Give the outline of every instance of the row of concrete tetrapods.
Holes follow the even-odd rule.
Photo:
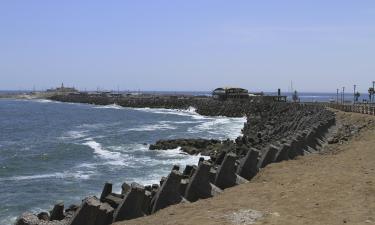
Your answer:
[[[119,221],[128,220],[152,214],[163,208],[182,202],[194,202],[200,199],[210,198],[219,194],[225,189],[239,184],[248,182],[257,174],[260,169],[265,167],[270,163],[293,159],[298,156],[306,154],[316,150],[320,139],[328,129],[331,126],[335,123],[334,117],[322,121],[314,126],[309,130],[299,132],[289,139],[283,140],[277,145],[270,145],[265,149],[260,150],[254,149],[250,149],[246,155],[240,159],[233,153],[227,153],[222,161],[215,163],[201,158],[197,166],[188,166],[181,172],[179,166],[174,166],[169,176],[161,180],[160,185],[143,186],[133,182],[131,185],[123,184],[123,190],[121,194],[112,193],[112,184],[106,183],[103,189],[100,199],[93,197],[85,199],[73,218],[70,225],[104,225]],[[89,222],[91,218],[96,218],[97,221]]]
[[[25,216],[17,221],[17,225],[43,224],[52,225],[62,224],[71,225],[107,225],[114,222],[128,220],[149,215],[169,206],[184,202],[188,203],[203,199],[209,198],[220,194],[223,190],[249,181],[263,168],[271,163],[278,162],[295,158],[299,156],[311,153],[318,150],[321,143],[321,139],[331,126],[335,124],[335,118],[333,114],[329,118],[325,118],[307,130],[298,132],[289,138],[281,140],[279,142],[271,144],[265,148],[260,150],[252,148],[242,158],[233,153],[227,153],[215,161],[200,159],[197,165],[187,165],[182,172],[178,166],[174,166],[168,176],[161,179],[160,185],[145,186],[135,183],[129,185],[125,183],[122,186],[122,194],[117,194],[112,192],[112,183],[105,184],[100,198],[94,197],[89,197],[83,200],[81,205],[77,207],[71,207],[64,212],[64,204],[56,204],[49,218],[36,218],[31,215]],[[45,222],[40,223],[36,222],[37,220]]]

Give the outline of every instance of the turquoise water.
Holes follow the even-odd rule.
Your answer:
[[[185,111],[158,109],[135,109],[123,108],[115,105],[107,106],[98,106],[83,104],[74,104],[53,102],[46,100],[0,100],[0,225],[7,225],[12,224],[17,216],[26,211],[37,212],[43,210],[49,210],[58,201],[64,201],[65,205],[77,203],[87,195],[99,195],[104,182],[108,181],[114,183],[116,191],[120,191],[120,185],[124,182],[138,182],[144,184],[158,183],[161,176],[167,175],[174,164],[184,165],[197,163],[199,156],[191,156],[183,154],[177,149],[169,151],[148,151],[148,145],[160,139],[173,138],[213,138],[218,139],[235,138],[239,135],[245,119],[241,118],[207,117],[196,114],[193,109]]]

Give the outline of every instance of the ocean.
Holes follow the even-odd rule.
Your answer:
[[[91,195],[99,195],[105,182],[112,182],[116,192],[120,192],[122,182],[137,182],[145,185],[159,183],[160,177],[168,175],[173,165],[177,164],[183,167],[187,164],[196,164],[200,156],[188,156],[177,149],[166,151],[148,151],[149,144],[161,139],[186,138],[195,138],[234,139],[241,134],[245,118],[208,117],[199,115],[192,109],[184,111],[178,110],[154,109],[136,109],[124,108],[116,105],[102,106],[83,104],[60,103],[47,100],[17,100],[1,99],[0,105],[0,225],[8,225],[13,223],[18,215],[26,211],[37,212],[51,209],[56,202],[63,201],[67,207],[71,204],[79,204],[84,197]]]

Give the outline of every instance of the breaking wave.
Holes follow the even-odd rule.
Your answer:
[[[148,131],[165,130],[173,130],[178,128],[175,126],[173,126],[165,122],[159,122],[158,124],[144,125],[143,125],[139,127],[126,129],[126,131]]]
[[[70,171],[65,171],[67,172],[61,172],[45,174],[34,175],[16,176],[10,177],[0,178],[0,181],[16,181],[31,180],[50,179],[67,179],[72,178],[77,179],[81,179],[85,180],[90,178],[90,176],[95,172],[85,171],[78,171],[74,172]]]
[[[91,138],[87,138],[86,140],[87,141],[82,144],[89,146],[92,150],[93,149],[95,154],[99,157],[103,159],[110,160],[118,161],[122,153],[116,152],[112,152],[103,148],[101,144],[95,141]]]
[[[233,140],[235,139],[242,134],[241,131],[246,121],[246,117],[240,118],[213,117],[208,121],[204,122],[193,127],[188,128],[188,132],[191,133],[206,133],[208,134],[203,137],[208,138],[226,139],[228,138]]]
[[[157,114],[163,114],[176,115],[181,116],[190,117],[194,119],[204,119],[209,118],[196,113],[196,109],[193,107],[189,107],[189,108],[185,110],[176,109],[172,109],[154,108],[130,108],[128,109],[140,111]]]
[[[71,130],[73,131],[69,131],[64,134],[61,138],[62,139],[80,139],[86,137],[87,137],[87,132],[89,131],[85,130],[80,130],[82,131],[75,130]]]
[[[46,99],[32,99],[33,102],[42,103],[60,103],[58,102]]]
[[[93,108],[100,109],[125,109],[125,108],[116,104],[112,104],[110,105],[100,106],[96,106]]]

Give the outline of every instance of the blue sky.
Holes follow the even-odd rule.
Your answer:
[[[262,1],[240,0],[233,1],[209,0],[191,0],[187,1],[169,0],[127,0],[91,1],[67,0],[62,1],[36,0],[0,0],[0,89],[31,89],[34,85],[39,89],[49,88],[63,83],[83,89],[100,89],[145,90],[210,90],[218,86],[240,86],[255,91],[272,91],[280,88],[287,90],[292,79],[296,89],[302,91],[334,92],[336,88],[344,86],[351,90],[353,84],[358,84],[361,91],[366,91],[372,80],[375,80],[375,1],[371,0],[272,0]]]

